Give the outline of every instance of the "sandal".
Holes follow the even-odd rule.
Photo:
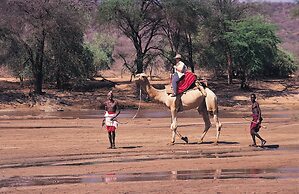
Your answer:
[[[263,140],[261,143],[261,147],[262,147],[266,144],[266,140]]]

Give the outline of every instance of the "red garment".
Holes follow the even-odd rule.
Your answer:
[[[114,126],[107,126],[106,124],[106,128],[108,132],[112,132],[116,130],[116,127]],[[109,115],[110,114],[115,114],[115,112],[111,111],[107,111]]]
[[[184,92],[195,82],[197,78],[196,79],[196,75],[191,72],[186,72],[182,80],[179,81],[178,86],[178,91],[177,93],[179,94]]]
[[[259,115],[257,114],[252,114],[253,119],[252,119],[250,127],[250,131],[252,132],[256,131],[254,132],[258,132],[261,126],[260,127],[260,123],[257,123],[258,119],[259,119]]]
[[[116,127],[114,126],[106,126],[106,128],[108,132],[112,132],[116,130]]]

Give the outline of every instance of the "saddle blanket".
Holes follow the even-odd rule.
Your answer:
[[[191,85],[195,82],[197,78],[196,75],[191,72],[186,72],[184,77],[183,75],[183,79],[179,81],[178,86],[178,94],[182,93],[189,89]]]

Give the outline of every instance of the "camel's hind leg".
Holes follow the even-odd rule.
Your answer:
[[[198,109],[199,114],[202,114],[203,119],[205,124],[205,128],[201,136],[199,143],[202,143],[205,136],[211,126],[211,124],[208,112],[205,106],[204,106],[200,109]]]
[[[171,143],[175,143],[176,132],[177,128],[177,114],[176,110],[171,110],[171,117],[172,115],[171,123],[171,127],[170,127],[172,132],[172,136]]]
[[[217,112],[219,111],[215,111],[214,113],[213,111],[213,118],[216,125],[216,129],[217,131],[216,136],[216,140],[215,144],[217,144],[219,140],[220,133],[222,126],[222,125],[218,118],[218,113]]]

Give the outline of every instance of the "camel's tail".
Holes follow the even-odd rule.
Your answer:
[[[213,116],[214,122],[216,123],[216,127],[218,132],[217,133],[217,138],[218,140],[219,136],[222,126],[222,124],[219,120],[218,114],[219,112],[218,105],[218,101],[217,97],[213,91],[212,91],[208,88],[206,88],[207,93],[206,102],[207,109],[209,113]]]
[[[207,95],[205,99],[206,101],[207,110],[211,113],[219,115],[218,114],[218,102],[217,97],[213,91],[208,88],[204,89],[206,90]]]

